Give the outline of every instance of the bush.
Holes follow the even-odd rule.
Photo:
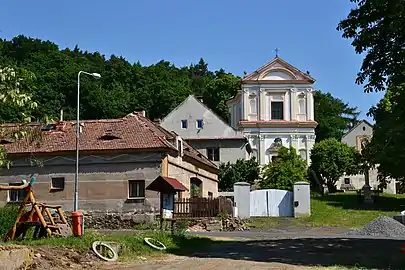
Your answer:
[[[271,162],[264,168],[264,172],[263,179],[260,183],[260,189],[280,189],[292,191],[293,189],[293,184],[296,182],[300,182],[307,181],[307,162],[301,159],[294,148],[292,146],[291,148],[281,147],[278,152],[278,158]]]
[[[15,222],[18,212],[18,207],[14,206],[7,206],[3,208],[0,208],[0,239],[2,239],[5,234],[12,228]]]

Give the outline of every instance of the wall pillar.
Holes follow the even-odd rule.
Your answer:
[[[308,87],[306,95],[307,99],[307,105],[306,103],[307,111],[307,120],[309,121],[313,121],[314,119],[314,106],[313,93],[313,89]]]
[[[310,196],[310,184],[307,182],[298,182],[294,183],[293,191],[294,203],[294,216],[295,218],[302,217],[307,217],[311,215]]]
[[[260,89],[259,102],[260,106],[259,104],[260,111],[259,114],[259,120],[266,120],[266,93],[264,89]]]
[[[289,102],[291,110],[291,116],[290,116],[292,121],[298,120],[297,119],[297,89],[295,88],[291,88],[293,89],[290,89],[291,96],[290,97],[290,102]]]
[[[234,184],[234,201],[237,208],[237,214],[239,218],[243,219],[250,218],[250,184],[245,182],[238,182]]]
[[[260,135],[259,146],[260,149],[259,154],[259,164],[262,165],[266,165],[265,162],[266,149],[265,144],[265,137],[264,135]]]
[[[249,107],[248,109],[249,104],[248,97],[248,91],[247,89],[243,89],[242,92],[242,111],[241,120],[248,120],[248,113]]]

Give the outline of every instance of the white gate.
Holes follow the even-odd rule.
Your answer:
[[[269,216],[273,217],[284,216],[293,216],[293,193],[289,191],[284,190],[270,189],[265,190],[258,190],[250,192],[250,216]]]

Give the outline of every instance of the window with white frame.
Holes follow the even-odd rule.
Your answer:
[[[141,199],[145,197],[145,180],[129,180],[128,183],[128,198],[131,199]]]
[[[182,121],[181,119],[181,128],[183,129],[187,129],[188,127],[188,120],[187,119],[183,119]]]
[[[210,147],[206,149],[207,151],[207,158],[212,161],[220,161],[220,148],[218,147]]]
[[[203,121],[202,119],[198,119],[197,121],[196,119],[196,128],[198,129],[202,129],[203,127],[204,122]]]
[[[27,194],[27,192],[24,188],[23,190],[9,190],[8,199],[9,202],[19,202],[23,201]],[[18,186],[22,185],[22,183],[10,183],[9,186]]]
[[[51,189],[54,190],[60,191],[64,190],[65,184],[65,178],[63,177],[52,177],[51,180]]]

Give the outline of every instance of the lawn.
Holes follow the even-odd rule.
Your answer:
[[[363,226],[372,220],[382,215],[392,217],[393,215],[405,210],[405,195],[400,194],[396,195],[384,194],[380,196],[375,204],[371,205],[360,204],[355,193],[338,193],[325,196],[315,196],[311,198],[311,217],[299,219],[287,218],[270,218],[266,217],[260,218],[252,218],[248,224],[253,227],[262,229],[279,226],[333,226],[351,228],[355,228]]]

